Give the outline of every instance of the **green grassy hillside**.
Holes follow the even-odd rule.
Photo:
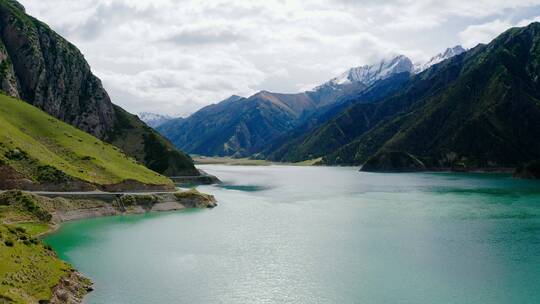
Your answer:
[[[60,181],[65,178],[73,178],[94,184],[101,185],[113,184],[128,180],[134,180],[145,184],[162,185],[168,185],[172,183],[169,179],[145,167],[123,153],[116,147],[103,142],[96,138],[59,120],[24,102],[4,95],[0,95],[0,165],[6,165],[14,169],[26,177],[37,182],[51,182]]]

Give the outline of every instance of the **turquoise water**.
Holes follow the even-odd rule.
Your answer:
[[[513,179],[504,175],[460,174],[379,174],[361,173],[351,168],[201,166],[207,171],[220,177],[225,183],[220,186],[205,186],[198,189],[217,196],[219,206],[212,210],[192,210],[169,213],[103,218],[66,223],[58,232],[45,239],[60,255],[93,280],[96,290],[88,296],[87,303],[416,303],[540,303],[540,183]]]

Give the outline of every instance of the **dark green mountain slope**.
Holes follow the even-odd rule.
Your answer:
[[[280,135],[294,127],[297,120],[304,112],[316,108],[313,102],[305,93],[295,94],[277,94],[263,91],[248,98],[234,96],[217,104],[208,106],[202,109],[185,119],[168,121],[157,129],[166,136],[176,145],[189,153],[203,155],[245,157],[262,150],[267,144]]]
[[[316,138],[320,145],[334,142],[337,138],[354,139],[334,152],[330,151],[323,161],[328,164],[361,164],[369,160],[367,167],[372,170],[388,166],[388,158],[407,166],[416,159],[421,161],[426,168],[476,168],[515,167],[526,162],[540,158],[540,81],[540,23],[534,23],[526,27],[509,29],[488,45],[481,45],[468,52],[439,64],[413,78],[403,91],[379,103],[354,106],[329,123],[317,130],[321,135]],[[394,154],[390,157],[384,156],[394,152],[403,153],[401,159]]]
[[[98,78],[93,75],[88,64],[78,49],[53,31],[46,25],[25,13],[24,7],[14,0],[0,0],[0,89],[9,95],[23,100],[68,123],[101,139],[113,143],[150,168],[164,174],[175,175],[192,175],[197,173],[190,158],[173,147],[168,141],[146,126],[137,118],[114,106]],[[141,148],[134,146],[141,144]]]
[[[240,100],[225,100],[218,104],[204,108],[184,120],[178,119],[158,128],[159,132],[167,137],[176,145],[187,152],[211,156],[221,156],[270,158],[278,160],[288,157],[288,147],[297,143],[306,132],[320,125],[350,105],[353,97],[363,93],[368,87],[380,82],[385,82],[397,74],[402,74],[400,78],[407,79],[413,71],[413,65],[409,58],[401,55],[390,59],[385,59],[376,64],[352,68],[338,76],[309,91],[295,94],[281,94],[262,91],[246,99]],[[380,90],[371,90],[372,94],[379,95],[393,88],[388,82],[387,87],[379,86]]]
[[[308,159],[314,159],[326,155],[326,153],[347,142],[347,138],[352,138],[354,129],[349,136],[343,132],[338,132],[334,142],[326,142],[324,146],[319,146],[319,142],[313,139],[319,136],[323,136],[326,129],[322,130],[323,134],[317,133],[313,134],[311,130],[314,130],[336,117],[348,108],[355,104],[366,103],[372,103],[390,96],[405,85],[410,77],[410,73],[399,73],[379,81],[367,88],[352,95],[346,94],[342,96],[333,104],[322,107],[302,120],[303,122],[293,129],[271,143],[266,149],[262,151],[258,157],[276,161],[296,162]],[[340,138],[342,134],[346,138]]]

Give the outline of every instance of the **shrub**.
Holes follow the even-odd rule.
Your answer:
[[[14,149],[6,152],[4,153],[5,157],[11,160],[23,160],[28,158],[28,156],[26,152],[20,149]]]
[[[14,245],[14,244],[13,240],[9,239],[8,239],[4,241],[5,245],[9,247],[13,247]]]
[[[50,251],[52,251],[53,250],[51,246],[48,244],[44,244],[44,248]]]
[[[118,204],[121,206],[131,206],[136,204],[136,200],[134,196],[132,195],[123,195],[117,199]]]
[[[124,195],[116,199],[116,201],[119,206],[123,206],[144,205],[153,204],[159,201],[158,197],[154,195]]]
[[[69,180],[69,177],[63,172],[51,166],[47,165],[45,166],[39,166],[37,170],[37,180],[40,182],[58,183],[65,182]]]

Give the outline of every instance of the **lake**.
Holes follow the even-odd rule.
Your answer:
[[[380,174],[359,172],[356,168],[266,166],[254,167],[209,165],[200,167],[224,181],[222,185],[197,187],[200,191],[216,195],[219,206],[212,210],[189,210],[169,213],[108,217],[65,223],[58,232],[45,238],[58,254],[95,282],[95,290],[86,299],[87,303],[415,303],[540,303],[540,185],[538,181],[515,180],[507,175],[451,173]]]

